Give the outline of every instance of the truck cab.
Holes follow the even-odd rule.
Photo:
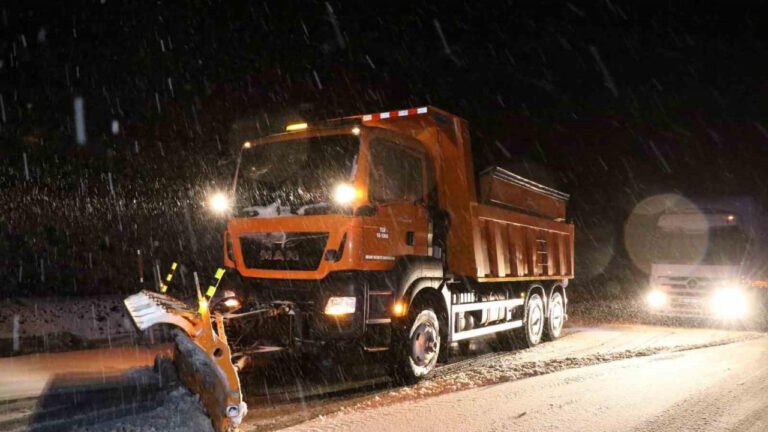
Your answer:
[[[753,289],[753,277],[758,275],[749,270],[748,257],[751,247],[750,243],[749,226],[741,215],[729,210],[706,208],[691,208],[660,215],[653,237],[654,255],[650,278],[651,291],[648,296],[648,302],[651,312],[656,315],[672,317],[715,319],[728,322],[744,321],[761,315],[759,292]]]

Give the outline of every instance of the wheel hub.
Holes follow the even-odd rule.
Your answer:
[[[432,325],[422,324],[415,331],[412,338],[412,356],[414,361],[417,365],[422,366],[429,363],[438,350],[439,344],[439,338],[435,329]]]
[[[558,302],[553,304],[553,308],[551,314],[551,318],[554,329],[560,329],[562,325],[563,321],[563,306]]]
[[[541,308],[539,304],[534,304],[531,308],[529,312],[530,313],[529,320],[529,336],[532,341],[536,341],[539,339],[543,329],[543,316]]]

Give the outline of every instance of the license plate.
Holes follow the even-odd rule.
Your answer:
[[[691,304],[699,304],[701,301],[701,299],[695,298],[682,298],[678,300],[680,303]]]

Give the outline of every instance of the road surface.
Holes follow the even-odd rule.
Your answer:
[[[101,381],[118,376],[133,368],[153,365],[156,355],[163,353],[169,356],[172,346],[157,346],[155,347],[127,347],[96,349],[83,351],[37,354],[0,358],[0,402],[40,396],[48,389],[51,382],[61,378],[66,378],[71,382],[78,380],[85,382]]]
[[[567,369],[523,379],[448,393],[415,401],[410,400],[378,407],[344,412],[303,423],[287,430],[294,431],[340,431],[353,430],[400,431],[404,430],[433,431],[565,431],[768,431],[768,335],[752,339],[695,349],[680,348],[674,351]],[[648,337],[632,328],[627,341],[649,342]],[[686,332],[679,332],[674,337],[684,339]],[[575,348],[566,337],[562,344]],[[581,332],[580,337],[587,337],[590,332]]]
[[[258,375],[243,377],[249,409],[243,430],[392,430],[450,431],[491,430],[703,430],[768,430],[768,336],[758,333],[633,325],[569,327],[563,339],[530,349],[511,352],[494,352],[482,341],[473,343],[472,353],[440,366],[432,378],[413,386],[397,386],[375,373],[376,367],[364,367],[372,376],[351,382],[325,383],[311,377],[287,377],[292,386],[278,385]],[[167,430],[192,430],[181,421],[202,416],[194,400],[166,387],[147,392],[147,383],[155,383],[150,369],[143,367],[141,375],[127,369],[149,365],[154,351],[121,348],[28,356],[0,359],[0,430],[66,430],[74,425],[91,425],[85,430],[101,432]],[[78,403],[70,407],[73,393]]]

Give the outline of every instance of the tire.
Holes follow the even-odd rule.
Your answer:
[[[537,293],[533,293],[528,298],[524,306],[523,327],[514,330],[496,333],[496,338],[498,346],[503,350],[508,350],[524,348],[529,348],[538,345],[542,340],[545,326],[544,323],[544,305],[541,296]]]
[[[401,339],[394,348],[395,356],[393,360],[394,371],[396,375],[407,383],[416,382],[428,376],[435,369],[441,349],[440,327],[438,318],[432,308],[424,308],[419,310],[413,310],[406,328],[407,332]]]
[[[471,353],[470,342],[469,340],[462,340],[457,343],[458,345],[458,351],[460,356],[467,356]]]
[[[560,292],[557,291],[552,293],[550,298],[547,316],[544,336],[545,340],[550,341],[558,339],[561,335],[565,320],[565,306],[563,297]]]
[[[492,345],[493,349],[504,351],[509,351],[517,349],[524,348],[520,341],[520,336],[513,330],[511,331],[504,331],[496,333],[496,344]]]
[[[538,345],[542,340],[545,326],[544,323],[545,319],[544,308],[544,304],[541,296],[537,293],[533,293],[527,298],[523,320],[523,326],[517,332],[517,338],[524,348],[529,348]]]

